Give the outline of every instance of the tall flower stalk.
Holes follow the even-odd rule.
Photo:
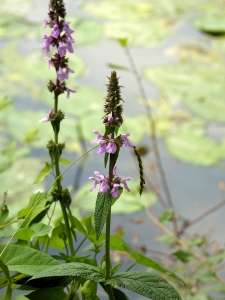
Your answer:
[[[104,154],[105,168],[109,161],[108,171],[108,175],[107,177],[101,174],[97,171],[95,173],[96,177],[89,177],[90,180],[95,182],[90,189],[91,193],[99,184],[99,192],[97,197],[95,213],[95,225],[97,240],[106,221],[105,259],[105,281],[111,278],[110,244],[111,209],[111,205],[119,198],[124,188],[129,192],[131,191],[126,183],[133,178],[129,177],[122,179],[117,173],[117,167],[116,162],[119,156],[120,148],[124,146],[133,148],[134,146],[128,138],[130,133],[118,135],[119,129],[123,122],[122,114],[123,110],[122,99],[120,90],[119,81],[116,72],[113,71],[109,80],[109,84],[107,84],[107,95],[105,99],[103,122],[105,126],[105,134],[101,133],[96,130],[92,130],[94,134],[97,135],[96,139],[91,142],[92,144],[96,143],[100,145],[97,151],[98,154]],[[115,299],[111,285],[107,285],[107,292],[111,300]]]
[[[56,50],[55,54],[51,57],[47,56],[44,58],[48,63],[49,68],[54,67],[56,72],[56,78],[54,83],[51,79],[47,86],[49,91],[53,93],[54,103],[54,108],[46,112],[46,117],[39,121],[42,122],[51,122],[54,133],[54,139],[48,142],[47,146],[51,160],[52,167],[55,172],[55,178],[57,178],[56,187],[52,194],[55,201],[59,201],[60,203],[65,223],[67,236],[69,243],[71,255],[75,254],[73,243],[73,238],[71,232],[67,210],[70,212],[69,208],[71,201],[70,195],[68,190],[62,188],[60,173],[59,160],[63,150],[65,147],[65,143],[59,143],[59,137],[60,125],[65,116],[63,112],[58,107],[59,96],[64,93],[67,93],[66,97],[70,99],[70,93],[75,93],[74,89],[67,87],[65,80],[69,78],[70,73],[75,73],[69,66],[69,60],[66,56],[67,52],[73,53],[73,43],[75,42],[72,36],[73,31],[70,27],[70,22],[65,22],[66,10],[63,0],[50,0],[48,16],[48,19],[44,19],[44,28],[48,27],[52,30],[50,34],[43,34],[44,43],[40,44],[46,56],[49,52],[53,46]]]

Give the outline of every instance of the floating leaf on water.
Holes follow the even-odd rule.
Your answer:
[[[170,153],[177,158],[188,163],[196,164],[197,165],[208,166],[217,164],[222,157],[222,149],[220,144],[210,139],[205,137],[201,137],[190,134],[182,134],[178,135],[171,136],[166,138],[166,145]]]

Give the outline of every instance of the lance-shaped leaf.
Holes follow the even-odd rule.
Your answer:
[[[109,191],[105,192],[107,193],[98,193],[96,203],[95,209],[94,220],[96,233],[96,237],[98,241],[98,239],[104,226],[107,216],[111,208],[112,197]]]
[[[42,278],[46,278],[50,277],[50,278],[66,276],[74,276],[74,277],[78,276],[86,279],[95,281],[96,282],[102,282],[105,280],[103,271],[99,268],[88,264],[82,263],[65,263],[67,264],[63,264],[56,266],[52,267],[36,274],[29,280],[32,280]]]
[[[135,272],[126,272],[120,273],[106,281],[106,284],[115,284],[119,286],[132,291],[148,298],[152,300],[182,300],[178,293],[174,288],[174,287],[161,277],[159,275],[145,272],[140,272],[133,271]]]
[[[54,265],[59,265],[60,263],[56,260],[50,256],[42,252],[28,247],[17,245],[8,245],[6,250],[2,253],[1,258],[4,264],[8,267],[9,271],[15,271],[29,275],[33,275],[36,273],[46,269]],[[5,246],[6,245],[0,245],[0,253],[1,253]]]
[[[26,299],[27,298],[31,300],[40,300],[38,299],[47,300],[61,300],[66,299],[66,294],[63,289],[64,288],[58,287],[51,287],[49,288],[42,288],[32,292],[30,294],[26,295]]]
[[[149,267],[160,272],[165,274],[170,277],[179,281],[185,284],[183,280],[176,275],[176,274],[165,268],[161,265],[153,260],[134,249],[129,246],[124,240],[118,237],[114,236],[112,236],[110,240],[110,245],[111,249],[122,251],[125,251],[130,254],[131,257],[139,264],[144,266]]]

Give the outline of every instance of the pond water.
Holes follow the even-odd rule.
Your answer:
[[[224,164],[220,162],[219,166],[197,166],[180,161],[169,153],[163,138],[159,138],[158,143],[163,167],[167,180],[175,211],[185,219],[192,220],[217,204],[224,200]],[[111,71],[107,64],[121,65],[129,68],[129,62],[122,47],[115,41],[102,37],[97,43],[84,46],[75,43],[75,51],[84,61],[86,65],[86,72],[77,79],[77,84],[91,86],[103,90]],[[171,55],[175,46],[187,44],[196,45],[202,43],[203,35],[188,24],[190,19],[182,19],[173,26],[173,34],[157,46],[153,47],[131,47],[131,53],[141,75],[144,68],[176,63],[179,58],[175,55]],[[144,214],[144,212],[126,215],[113,215],[112,222],[112,232],[118,231],[118,225],[122,225],[122,230],[126,233],[125,240],[131,244],[139,247],[144,246],[151,250],[149,253],[154,256],[154,251],[166,251],[166,246],[155,239],[165,233]],[[126,115],[135,119],[136,115],[146,112],[144,106],[136,102],[136,98],[140,96],[135,78],[131,72],[119,70],[118,74],[120,78],[120,83],[124,88],[121,93],[125,101],[124,110]],[[211,234],[215,243],[225,244],[224,227],[224,216],[225,208],[223,207],[187,230],[187,234]],[[125,176],[138,177],[138,171],[132,155],[129,151],[124,151],[120,158],[120,168]],[[85,183],[95,170],[102,171],[102,158],[92,153],[89,158],[80,178],[80,184]],[[31,20],[38,22],[46,17],[47,8],[46,1],[36,0],[28,16]],[[31,101],[25,97],[17,97],[15,104],[16,108],[21,110],[28,109],[46,110],[46,103]],[[224,126],[208,121],[206,134],[216,140],[221,141],[225,132]],[[25,43],[22,37],[19,42],[18,50],[24,55],[38,49],[41,41],[32,40]],[[159,89],[152,83],[143,78],[144,87],[148,98],[157,100],[160,96]],[[79,3],[90,2],[90,1],[75,2],[71,0],[67,4],[67,10],[74,14],[85,16],[88,14],[78,7]],[[70,169],[64,176],[64,182],[70,186],[74,184],[74,169]],[[149,173],[154,158],[152,152],[143,158],[145,167]],[[148,176],[160,190],[163,190],[157,174],[153,173]],[[34,150],[30,156],[47,157],[43,150]],[[157,214],[162,210],[162,206],[158,203],[151,208],[152,214]],[[138,145],[145,145],[151,148],[151,143],[147,137]],[[68,159],[75,159],[74,154],[68,152]],[[134,220],[145,220],[142,224],[137,225]],[[183,104],[179,106],[184,110],[189,111]],[[1,47],[5,46],[5,42],[1,42]],[[87,141],[85,146],[90,147]],[[138,299],[133,296],[129,299]],[[93,122],[90,117],[89,123]]]

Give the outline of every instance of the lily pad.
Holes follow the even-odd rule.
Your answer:
[[[170,31],[168,25],[168,23],[162,20],[151,20],[149,21],[138,21],[140,22],[125,21],[109,22],[105,24],[105,34],[108,38],[116,40],[126,38],[129,46],[152,46],[162,42],[164,39],[170,35]],[[146,30],[146,28],[150,28],[152,30]]]
[[[201,137],[190,134],[181,134],[177,135],[171,136],[166,139],[166,145],[170,153],[178,159],[184,161],[188,163],[204,166],[208,166],[217,164],[221,158],[224,158],[224,153],[223,155],[224,150],[220,144],[210,139],[205,137]]]
[[[139,191],[139,180],[132,180],[129,185],[131,191],[130,193],[124,190],[121,196],[112,207],[112,213],[117,214],[128,214],[137,212],[146,209],[155,203],[157,198],[153,192],[144,192],[140,198]],[[94,212],[95,208],[95,204],[97,197],[98,191],[97,187],[93,192],[89,192],[90,187],[93,185],[91,181],[81,187],[77,193],[74,202],[76,206],[78,206],[81,211],[90,212]]]
[[[76,46],[85,45],[91,44],[97,42],[101,38],[103,30],[102,25],[99,21],[91,19],[83,19],[73,15],[72,16],[68,16],[68,20],[70,20],[71,24],[72,22],[71,27],[75,29],[74,37],[76,41]]]
[[[206,16],[198,19],[193,22],[193,25],[198,29],[205,33],[216,36],[225,35],[225,21],[223,17],[224,13],[219,16]]]
[[[185,61],[178,64],[172,64],[160,67],[150,68],[145,69],[144,75],[151,81],[154,81],[161,89],[166,91],[169,97],[169,98],[184,102],[187,107],[197,115],[209,120],[224,123],[225,121],[224,114],[225,106],[224,97],[225,91],[223,71],[223,65],[216,63],[211,65],[194,61]]]
[[[150,12],[151,14],[152,6],[148,1],[144,0],[138,0],[140,1],[132,0],[125,0],[121,2],[120,0],[105,0],[103,1],[99,1],[97,5],[93,2],[88,3],[84,5],[84,9],[90,13],[91,14],[99,18],[102,18],[112,20],[121,20],[126,19],[126,21],[138,21],[149,18],[149,16]]]

